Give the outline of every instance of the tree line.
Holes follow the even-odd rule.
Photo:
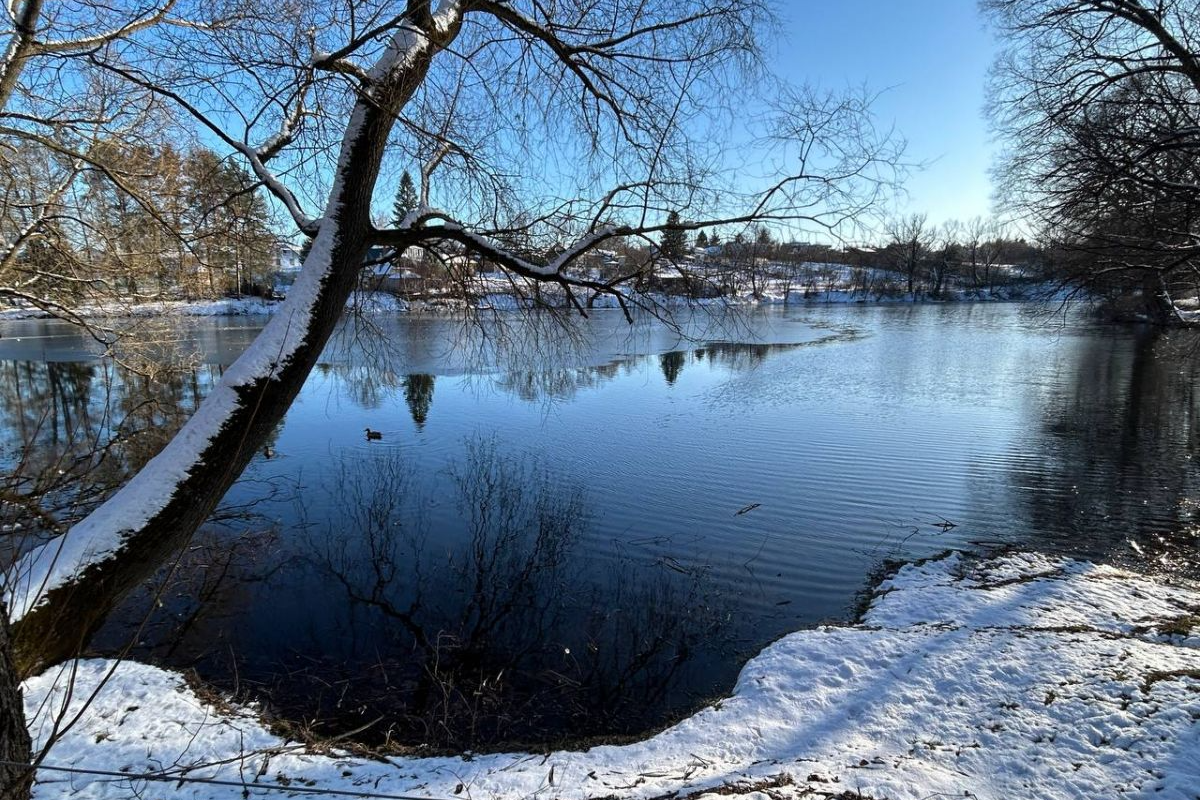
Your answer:
[[[1027,241],[996,217],[979,217],[963,222],[951,219],[939,225],[930,222],[927,214],[897,215],[879,227],[874,239],[865,244],[827,244],[787,241],[764,224],[723,232],[721,228],[702,229],[690,237],[678,212],[670,212],[667,229],[654,253],[644,254],[648,259],[708,278],[719,292],[760,297],[770,289],[787,294],[844,291],[868,297],[906,296],[939,299],[951,297],[987,298],[1012,287],[1052,281],[1056,277],[1049,253],[1041,243]]]
[[[92,143],[86,150],[87,163],[71,173],[47,215],[34,203],[11,202],[15,196],[52,193],[46,182],[60,177],[57,170],[43,168],[46,155],[30,147],[19,148],[0,159],[0,182],[11,201],[0,204],[0,235],[11,241],[36,222],[36,234],[0,266],[0,284],[19,288],[24,296],[50,299],[65,307],[89,301],[214,298],[241,292],[265,293],[276,261],[276,242],[267,205],[245,168],[201,145],[182,150],[166,143],[131,142],[113,138]]]

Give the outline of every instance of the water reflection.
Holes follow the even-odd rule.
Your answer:
[[[600,387],[624,374],[629,374],[635,365],[630,360],[622,359],[610,363],[569,368],[509,370],[499,374],[486,376],[486,380],[473,380],[473,389],[494,389],[515,396],[523,401],[533,403],[548,401],[558,402],[572,400],[581,391]]]
[[[0,506],[0,521],[6,531],[19,531],[19,542],[10,536],[3,546],[9,551],[30,545],[29,536],[58,531],[90,509],[150,460],[179,428],[219,378],[220,368],[209,366],[179,370],[159,369],[153,377],[110,360],[83,362],[59,361],[0,361],[0,444],[4,468],[0,491],[10,501]]]
[[[674,385],[678,379],[682,371],[688,355],[683,351],[678,350],[662,354],[659,358],[659,364],[664,378],[668,385]]]
[[[731,614],[707,581],[707,570],[617,557],[600,561],[580,548],[593,514],[584,488],[552,474],[533,455],[503,455],[491,440],[473,440],[437,484],[427,482],[399,455],[380,451],[365,464],[342,462],[331,485],[333,524],[311,526],[291,544],[289,558],[266,572],[268,541],[196,548],[185,565],[148,592],[167,598],[163,614],[144,630],[134,652],[140,657],[193,666],[203,678],[264,703],[283,719],[304,720],[317,735],[355,733],[356,738],[380,746],[408,744],[461,749],[516,742],[637,732],[660,718],[664,702],[691,704],[685,683],[712,660],[724,658],[722,631]],[[231,642],[245,635],[227,629],[282,594],[308,598],[271,619],[277,633],[250,652],[232,653]],[[97,640],[101,649],[118,646],[141,621],[144,597],[129,602]]]
[[[1200,499],[1200,474],[1194,464],[1200,440],[1200,361],[1195,357],[1200,340],[1195,332],[1181,331],[1169,336],[1146,328],[1129,337],[1095,336],[1084,341],[1062,384],[1046,394],[1039,410],[1040,446],[1014,454],[1009,479],[1030,528],[1062,549],[1128,563],[1156,562],[1162,568],[1200,576],[1200,565],[1194,558],[1198,544],[1197,503]]]
[[[825,326],[791,309],[765,313],[745,345],[715,333],[682,343],[673,331],[629,331],[598,318],[560,343],[508,353],[460,337],[486,336],[451,319],[384,319],[386,346],[346,341],[326,352],[274,441],[225,500],[226,511],[255,511],[207,528],[180,554],[178,567],[125,603],[93,645],[99,653],[122,652],[163,589],[163,606],[138,640],[137,656],[188,669],[230,691],[263,699],[277,716],[380,743],[428,742],[455,747],[631,731],[660,724],[729,689],[745,657],[788,630],[847,615],[867,577],[885,556],[908,558],[995,542],[1113,560],[1169,559],[1197,564],[1196,388],[1200,359],[1179,352],[1189,335],[1165,341],[1115,329],[1049,329],[1008,306],[829,309]],[[68,501],[86,473],[115,484],[162,443],[219,376],[226,355],[204,357],[213,364],[153,378],[65,347],[52,358],[0,363],[0,424],[13,474],[62,481]],[[202,336],[224,342],[250,334],[209,332]],[[363,427],[384,431],[383,440],[364,441]]]
[[[415,424],[419,429],[423,428],[428,416],[434,393],[435,377],[429,374],[420,373],[407,375],[405,379],[404,392],[405,401]]]

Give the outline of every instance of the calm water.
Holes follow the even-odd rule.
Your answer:
[[[347,328],[312,376],[275,438],[229,494],[219,514],[152,585],[128,600],[92,644],[96,652],[116,653],[133,638],[135,657],[194,671],[218,687],[261,700],[269,711],[327,736],[347,732],[366,742],[466,747],[638,732],[663,723],[728,690],[746,658],[786,631],[852,616],[856,598],[885,560],[1006,544],[1195,574],[1198,548],[1197,369],[1192,336],[1064,322],[1006,304],[756,311],[737,321],[692,320],[686,341],[659,325],[630,328],[614,314],[563,328],[480,327],[449,319],[400,317]],[[178,374],[143,377],[105,360],[68,328],[45,322],[6,323],[0,334],[0,401],[5,406],[5,459],[70,503],[81,507],[145,460],[186,416],[257,329],[245,320],[198,320],[146,332],[160,343],[143,365],[170,352],[199,354]],[[381,441],[366,441],[365,427],[383,432]]]

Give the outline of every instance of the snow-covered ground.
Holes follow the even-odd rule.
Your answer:
[[[180,316],[202,317],[221,316],[252,316],[273,315],[281,306],[282,302],[253,297],[195,301],[164,301],[133,304],[110,304],[82,306],[71,310],[83,319],[108,318],[138,318]],[[347,307],[372,313],[408,310],[407,302],[390,294],[377,292],[355,292],[347,302]],[[0,310],[0,320],[50,318],[51,314],[40,309],[28,307]]]
[[[201,702],[178,675],[136,663],[80,661],[71,693],[60,668],[26,682],[26,706],[33,735],[44,741],[55,711],[78,708],[109,675],[78,723],[54,746],[37,778],[36,796],[90,798],[236,798],[289,796],[265,786],[443,798],[691,798],[735,794],[774,800],[783,797],[972,798],[1060,798],[1149,797],[1196,800],[1200,788],[1200,589],[1175,587],[1110,567],[1015,553],[985,561],[956,555],[904,568],[881,584],[860,625],[803,630],[774,643],[746,665],[731,697],[640,743],[545,755],[505,754],[457,758],[393,758],[387,761],[308,752],[265,731],[251,710],[221,710]],[[226,781],[227,785],[106,777],[51,771],[48,766]]]
[[[251,297],[199,301],[163,301],[133,304],[102,304],[88,305],[72,308],[74,314],[85,319],[112,317],[205,316],[236,316],[273,314],[280,302]],[[49,318],[52,314],[31,306],[22,308],[11,308],[0,310],[0,320]]]

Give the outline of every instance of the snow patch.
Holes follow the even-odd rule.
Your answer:
[[[255,785],[291,785],[437,798],[596,797],[650,798],[662,795],[749,794],[756,783],[769,782],[771,798],[849,791],[876,798],[924,798],[937,795],[1001,799],[1115,797],[1195,798],[1200,788],[1200,660],[1195,636],[1153,637],[1145,629],[1200,609],[1200,592],[1103,566],[1036,555],[1013,555],[982,561],[954,555],[902,569],[881,586],[860,625],[799,631],[776,642],[746,664],[731,697],[640,743],[542,755],[516,753],[458,758],[393,758],[383,763],[341,754],[315,754],[266,732],[249,708],[220,711],[202,702],[176,674],[137,663],[82,660],[70,695],[61,669],[34,678],[25,684],[29,728],[39,742],[47,736],[54,709],[76,709],[113,672],[79,722],[50,752],[47,765],[237,781],[236,787],[86,777],[41,770],[34,796],[109,799],[169,786],[171,797],[225,799],[278,796]]]

